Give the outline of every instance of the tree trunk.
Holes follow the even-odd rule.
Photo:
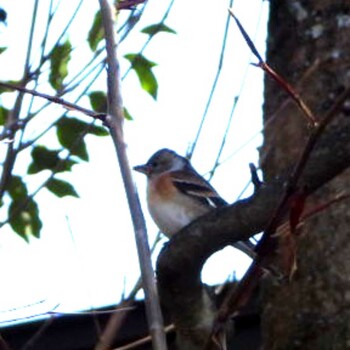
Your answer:
[[[265,282],[264,295],[263,330],[264,348],[269,350],[308,349],[350,349],[350,220],[349,199],[336,202],[306,219],[297,238],[297,271],[289,282],[282,282],[271,279]],[[350,85],[350,2],[333,0],[287,1],[272,0],[271,5],[267,51],[267,62],[298,90],[303,100],[320,119],[342,90]],[[264,145],[261,152],[262,167],[266,181],[280,174],[281,169],[296,162],[310,131],[302,114],[294,103],[287,100],[287,96],[275,82],[266,77],[264,114],[266,123]],[[350,172],[346,171],[319,190],[307,200],[305,211],[312,210],[332,200],[340,193],[350,192]],[[341,114],[332,123],[338,125],[350,116],[350,100]]]

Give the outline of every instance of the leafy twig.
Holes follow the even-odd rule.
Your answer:
[[[24,209],[26,208],[30,200],[34,199],[34,198],[55,176],[60,171],[61,167],[65,162],[69,160],[72,155],[72,150],[74,150],[75,146],[85,137],[88,132],[88,129],[87,129],[78,136],[75,140],[71,147],[71,149],[68,153],[64,159],[60,159],[55,167],[52,171],[50,175],[29,195],[26,198],[21,204],[17,206],[15,210],[2,222],[0,222],[0,228],[10,223],[13,218]]]
[[[156,33],[152,33],[147,39],[146,41],[138,52],[137,56],[138,55],[142,55],[142,54],[150,43],[153,38],[154,38]],[[159,22],[159,24],[163,24],[168,16],[173,5],[175,0],[171,0],[169,5],[163,16]],[[130,62],[131,64],[124,74],[121,79],[124,80],[130,72],[132,69],[132,62]]]
[[[13,142],[8,144],[6,155],[3,164],[3,170],[0,181],[0,200],[2,200],[6,187],[11,175],[16,159],[17,154]],[[37,17],[38,9],[38,5],[39,1],[37,0],[34,2],[33,13],[31,22],[31,26],[29,34],[28,44],[24,68],[23,76],[21,82],[25,86],[30,80],[30,59],[32,52],[32,47],[34,34],[34,30]],[[24,94],[23,93],[19,93],[15,101],[13,109],[9,114],[6,124],[11,127],[17,124],[20,116]],[[14,128],[10,130],[9,137],[11,140],[15,137],[17,130],[15,126]],[[25,126],[24,125],[20,127],[23,130]]]

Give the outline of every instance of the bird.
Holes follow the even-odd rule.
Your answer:
[[[145,164],[136,166],[132,169],[146,175],[147,179],[147,202],[149,211],[152,218],[162,233],[170,238],[193,221],[214,209],[229,205],[216,191],[207,180],[204,179],[193,167],[188,159],[178,154],[172,150],[164,148],[153,154]],[[234,246],[242,251],[251,257],[254,257],[254,244],[248,241],[235,243]]]

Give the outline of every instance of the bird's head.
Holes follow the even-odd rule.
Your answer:
[[[189,165],[189,161],[185,158],[179,155],[175,152],[169,149],[161,149],[151,156],[151,157],[146,164],[135,166],[134,170],[142,173],[149,177],[172,171],[181,170],[185,169]]]

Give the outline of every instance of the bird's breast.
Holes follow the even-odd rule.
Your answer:
[[[149,211],[153,219],[160,230],[169,237],[176,233],[198,217],[208,212],[209,208],[203,205],[191,197],[181,193],[172,185],[170,177],[159,177],[158,180],[148,185],[147,196]]]

